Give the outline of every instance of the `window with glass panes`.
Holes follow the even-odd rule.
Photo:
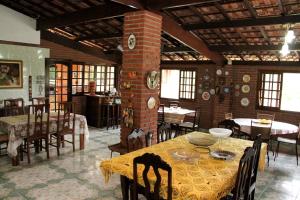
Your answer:
[[[196,75],[196,71],[187,71],[181,70],[180,73],[180,93],[179,95],[181,99],[195,99],[195,91]]]
[[[106,71],[106,91],[110,91],[112,87],[113,89],[115,86],[115,67],[109,66],[107,66]]]
[[[79,64],[72,64],[72,94],[82,93],[83,91],[82,83],[83,79],[83,65]]]
[[[58,109],[59,107],[59,103],[68,101],[68,66],[63,64],[56,64],[52,67],[50,67],[49,72],[49,94],[50,106],[50,110],[54,111]]]
[[[282,73],[278,72],[279,73],[273,72],[261,72],[260,75],[259,79],[258,96],[258,106],[261,108],[272,108],[279,109],[280,107],[281,96],[282,80]]]
[[[105,92],[105,76],[106,66],[97,66],[96,71],[96,92]]]
[[[88,89],[89,81],[94,80],[95,80],[95,66],[93,65],[85,65],[84,68],[85,66],[84,73],[84,92],[89,92],[89,87]]]

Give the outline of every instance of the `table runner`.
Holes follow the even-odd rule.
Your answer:
[[[9,141],[7,150],[9,155],[13,157],[17,156],[17,150],[18,146],[20,146],[22,142],[24,137],[26,137],[27,121],[28,115],[17,115],[19,116],[0,117],[0,131],[4,132],[9,134]],[[79,134],[84,133],[86,140],[84,141],[88,141],[89,133],[87,123],[85,116],[76,114],[75,117],[75,134]],[[58,113],[56,112],[52,112],[50,113],[49,122],[49,131],[51,132],[55,132],[57,128],[57,117]],[[33,114],[31,122],[34,123]],[[43,119],[46,123],[46,116],[44,115],[44,119]]]
[[[236,177],[238,170],[239,161],[247,146],[252,146],[253,142],[251,141],[232,138],[225,139],[222,143],[222,150],[229,150],[236,153],[236,157],[231,161],[218,160],[211,158],[205,149],[197,148],[188,142],[186,135],[142,149],[117,157],[101,162],[100,167],[107,183],[112,173],[117,173],[132,179],[133,177],[133,159],[138,156],[142,155],[147,152],[157,154],[172,167],[172,171],[173,175],[172,179],[173,195],[173,200],[178,200],[182,199],[189,200],[195,199],[210,200],[215,200],[225,196],[232,190],[235,184]],[[200,159],[194,163],[190,163],[186,161],[175,160],[171,155],[170,151],[175,148],[183,148],[191,150],[200,151]],[[259,169],[264,171],[267,146],[268,145],[264,144],[262,145],[261,158],[259,164]],[[166,198],[167,190],[167,182],[166,177],[163,173],[162,181],[161,196]],[[210,148],[216,148],[217,143]],[[142,169],[139,169],[139,174],[141,174]],[[150,175],[150,180],[155,177]],[[205,133],[196,132],[202,134],[207,134]]]

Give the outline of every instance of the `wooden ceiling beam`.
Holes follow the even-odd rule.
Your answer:
[[[183,26],[185,29],[191,31],[191,30],[204,29],[210,29],[231,28],[237,27],[258,26],[273,25],[277,24],[298,23],[300,23],[300,16],[299,14],[297,15],[282,16],[274,17],[270,17],[258,18],[254,19],[254,18],[238,20],[230,20],[232,21],[227,20],[219,22],[213,22],[197,24],[188,24]]]
[[[109,64],[120,63],[120,59],[114,56],[104,54],[100,49],[93,48],[80,43],[69,39],[58,35],[54,33],[52,33],[48,31],[41,31],[41,38],[48,41],[56,43],[60,45],[66,46],[66,47],[74,49],[90,55],[92,56],[99,57],[97,58],[104,60],[102,61]]]
[[[75,40],[78,41],[89,40],[93,40],[106,39],[119,38],[123,36],[123,33],[119,32],[117,33],[101,34],[97,34],[99,35],[95,34],[81,37],[76,38]]]
[[[51,18],[42,19],[38,19],[37,22],[37,30],[43,30],[52,28],[57,27],[61,27],[91,21],[95,20],[112,18],[116,17],[121,16],[126,12],[129,12],[134,10],[134,9],[115,3],[111,2],[107,2],[107,4],[105,5],[96,6],[91,8],[85,9],[75,12],[66,14]]]
[[[234,52],[251,51],[280,51],[282,47],[282,45],[218,45],[216,46],[209,46],[209,49],[219,52]],[[300,44],[295,44],[293,45],[289,45],[289,49],[293,51],[297,51],[300,50]],[[169,53],[170,52],[173,50],[169,49]]]
[[[219,65],[223,65],[225,61],[225,59],[221,54],[211,51],[207,46],[204,41],[199,38],[190,32],[189,31],[185,31],[181,26],[176,23],[177,22],[167,15],[163,13],[159,13],[162,15],[163,19],[163,23],[162,28],[165,33],[176,39],[187,46],[196,51],[207,57],[217,64]]]

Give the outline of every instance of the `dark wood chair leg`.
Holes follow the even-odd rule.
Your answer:
[[[72,136],[72,140],[73,152],[75,152],[75,134],[73,132]]]
[[[297,145],[298,147],[298,142],[296,142],[295,147],[296,145],[295,151],[296,149],[296,155],[297,165],[298,167],[298,149]]]
[[[129,179],[126,177],[121,175],[120,177],[121,181],[121,185],[122,191],[123,200],[129,200]]]
[[[19,151],[18,150],[19,153],[20,159],[22,162],[24,158],[23,153],[23,142],[18,149]]]
[[[48,137],[45,141],[45,145],[47,154],[47,159],[50,159],[49,150],[49,141]]]
[[[60,153],[60,149],[59,151],[61,141],[60,140],[61,136],[59,135],[57,135],[57,154],[59,157]]]
[[[27,154],[28,164],[32,163],[31,162],[30,155],[30,143],[31,142],[27,141]]]
[[[275,152],[274,162],[275,160],[278,156],[278,154],[280,146],[280,142],[278,141],[277,141],[276,154]]]

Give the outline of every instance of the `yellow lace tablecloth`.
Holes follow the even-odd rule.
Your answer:
[[[157,154],[172,167],[172,174],[173,200],[192,200],[196,199],[207,200],[215,200],[225,196],[232,190],[235,184],[236,177],[238,170],[239,161],[246,147],[252,146],[253,142],[234,138],[229,138],[222,141],[222,150],[228,150],[235,153],[236,157],[232,160],[219,160],[211,158],[205,149],[197,148],[188,142],[186,136],[182,136],[174,139],[117,157],[101,162],[100,167],[107,183],[112,173],[117,173],[132,179],[133,177],[133,159],[138,156],[142,155],[147,152]],[[196,151],[200,152],[200,158],[193,162],[174,159],[171,152],[179,148],[183,148],[189,151]],[[263,144],[260,158],[259,169],[264,171],[267,145]],[[161,196],[166,198],[167,181],[164,175],[162,181]],[[155,177],[150,174],[149,179],[155,181]],[[212,145],[211,149],[216,148],[218,144]],[[205,133],[195,132],[191,134],[207,134]]]

